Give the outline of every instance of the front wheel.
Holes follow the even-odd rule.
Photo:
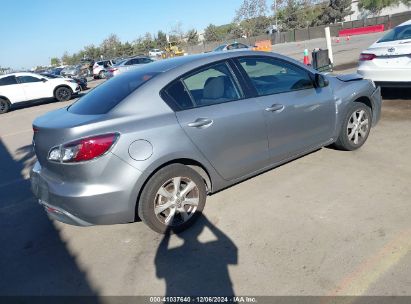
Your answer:
[[[201,176],[194,170],[182,164],[172,164],[161,169],[153,175],[147,183],[142,192],[138,206],[138,215],[151,229],[159,233],[174,232],[180,232],[191,226],[196,220],[201,213],[204,207],[206,199],[206,188],[205,183]]]
[[[350,151],[355,150],[359,148],[364,144],[368,137],[370,131],[372,119],[371,109],[366,105],[362,103],[355,102],[351,107],[346,116],[339,136],[335,144],[336,147],[340,149]]]
[[[106,75],[104,71],[100,71],[98,75],[99,79],[105,79],[106,77],[105,78]]]

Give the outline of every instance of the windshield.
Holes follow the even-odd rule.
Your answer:
[[[411,25],[405,25],[403,26],[399,26],[395,28],[389,32],[378,41],[378,43],[385,42],[395,41],[400,40],[411,39]]]
[[[227,46],[225,45],[221,45],[219,46],[212,51],[221,51]]]
[[[139,69],[139,72],[127,73],[122,74],[111,79],[100,85],[81,98],[67,109],[68,111],[77,114],[89,115],[106,114],[140,86],[159,73],[157,72],[145,72]]]

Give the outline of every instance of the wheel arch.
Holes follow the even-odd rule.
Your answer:
[[[144,188],[153,175],[163,168],[172,164],[180,164],[185,165],[191,168],[197,172],[201,176],[205,183],[206,187],[207,193],[211,192],[212,188],[212,181],[209,173],[205,166],[198,161],[188,158],[177,158],[179,159],[174,159],[166,162],[158,166],[148,175],[140,189],[139,189],[136,201],[135,208],[135,221],[139,219],[138,211],[138,207],[140,200],[140,198]]]
[[[370,108],[371,110],[371,114],[373,111],[374,106],[373,104],[370,98],[369,98],[365,96],[360,96],[362,97],[358,97],[353,101],[356,102],[362,103],[364,104]]]
[[[9,103],[10,106],[11,104],[10,100],[5,96],[1,95],[0,95],[0,99],[4,99],[5,100]]]

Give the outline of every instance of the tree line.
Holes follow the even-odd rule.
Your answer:
[[[205,28],[202,41],[207,42],[215,42],[255,36],[267,33],[271,30],[278,31],[283,31],[342,22],[346,16],[352,14],[351,7],[351,0],[273,0],[268,8],[266,0],[244,0],[235,13],[235,17],[231,23],[218,26],[211,23]],[[168,41],[177,42],[181,47],[200,44],[198,31],[193,29],[183,32],[181,23],[177,23],[168,34],[160,30],[154,35],[147,33],[130,42],[121,42],[117,34],[111,34],[97,46],[92,44],[73,54],[65,52],[61,58],[55,57],[51,59],[51,65],[57,65],[63,63],[68,65],[79,63],[81,59],[87,58],[92,59],[124,57],[140,54],[147,54],[149,50],[155,48],[164,49]],[[359,7],[374,14],[379,12],[385,7],[395,5],[400,3],[411,4],[411,0],[359,0]]]

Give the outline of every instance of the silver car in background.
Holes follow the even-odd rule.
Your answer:
[[[190,226],[202,212],[208,195],[322,147],[332,144],[341,149],[354,150],[362,146],[368,137],[370,130],[379,120],[381,107],[380,89],[371,81],[362,79],[359,75],[332,76],[320,74],[292,59],[273,53],[246,51],[234,51],[185,56],[152,63],[109,80],[81,98],[71,106],[50,112],[36,119],[33,124],[34,135],[33,142],[38,161],[32,170],[31,179],[33,192],[50,216],[60,221],[77,225],[111,224],[132,222],[140,218],[156,232],[180,231]]]
[[[123,60],[114,65],[110,68],[108,70],[107,78],[113,77],[118,75],[124,72],[138,68],[145,64],[153,62],[154,60],[148,57],[142,56],[137,56],[139,57],[134,57],[126,59]]]

